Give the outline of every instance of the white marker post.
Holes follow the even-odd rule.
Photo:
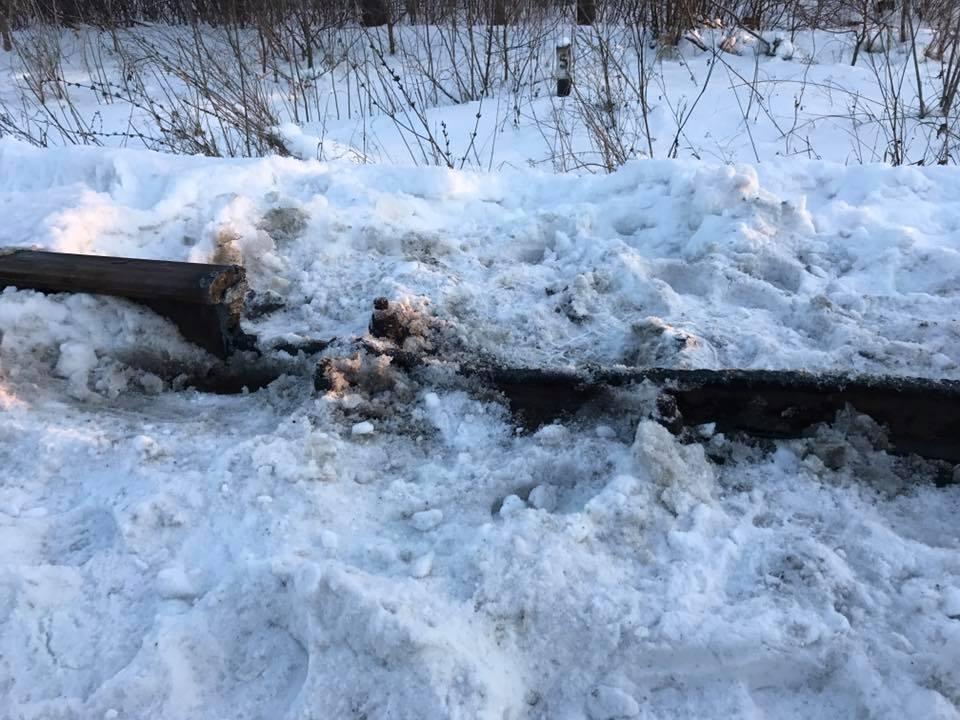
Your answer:
[[[568,97],[572,88],[572,75],[571,71],[572,63],[572,46],[570,40],[565,38],[556,46],[556,63],[557,97]]]

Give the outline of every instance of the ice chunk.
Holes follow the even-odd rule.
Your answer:
[[[375,428],[372,422],[368,421],[363,421],[353,425],[351,432],[352,436],[364,436],[371,435],[375,432]]]

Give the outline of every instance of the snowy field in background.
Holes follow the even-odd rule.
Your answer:
[[[162,318],[122,300],[0,291],[0,718],[131,718],[607,720],[611,718],[960,718],[960,485],[937,487],[931,463],[886,455],[875,426],[849,417],[805,440],[745,445],[705,431],[702,444],[683,445],[627,403],[623,415],[553,424],[534,434],[520,433],[501,405],[440,382],[401,380],[388,392],[314,393],[309,374],[293,374],[256,393],[220,397],[178,389],[170,368],[210,364]],[[445,347],[507,362],[555,367],[593,363],[666,366],[822,369],[960,378],[960,169],[857,167],[794,159],[733,166],[690,160],[634,160],[612,175],[572,176],[525,168],[532,145],[522,133],[501,143],[501,173],[284,159],[220,160],[101,148],[41,149],[7,139],[0,141],[0,245],[190,261],[243,261],[255,291],[280,295],[286,308],[246,324],[263,342],[363,334],[375,296],[399,300],[424,317]],[[750,161],[750,142],[739,139],[735,158]]]
[[[797,158],[843,163],[957,164],[960,114],[951,109],[945,118],[934,110],[943,89],[943,66],[923,53],[934,38],[927,28],[917,28],[916,66],[910,43],[892,43],[887,51],[860,51],[853,66],[855,37],[850,29],[763,33],[765,40],[742,31],[705,30],[676,47],[660,51],[622,27],[575,28],[555,19],[509,29],[506,47],[498,30],[478,26],[471,37],[436,26],[397,26],[395,55],[390,55],[385,31],[344,28],[317,33],[314,64],[261,58],[261,43],[253,31],[234,36],[222,29],[205,27],[195,38],[188,29],[149,25],[111,33],[41,28],[17,34],[19,52],[0,54],[0,129],[50,147],[79,144],[141,147],[186,153],[250,155],[273,147],[261,138],[250,142],[242,127],[273,131],[290,153],[300,158],[394,165],[435,165],[486,170],[536,168],[548,171],[604,171],[634,157],[679,158],[725,163]],[[574,90],[569,98],[555,98],[555,45],[572,37]],[[197,71],[203,64],[222,68],[222,74]]]

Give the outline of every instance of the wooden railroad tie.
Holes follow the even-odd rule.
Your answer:
[[[73,254],[14,249],[0,253],[0,288],[13,287],[49,293],[84,293],[121,297],[143,305],[166,317],[176,324],[184,338],[223,360],[237,348],[246,346],[246,337],[239,328],[246,289],[244,268],[234,265],[218,265]]]
[[[849,406],[886,427],[892,451],[960,464],[960,381],[881,375],[856,375],[848,373],[817,373],[793,370],[691,369],[610,367],[590,367],[576,370],[509,367],[488,363],[459,363],[458,372],[500,392],[506,398],[514,415],[531,429],[589,406],[599,412],[616,411],[617,399],[609,390],[649,383],[659,389],[657,418],[675,433],[686,427],[715,423],[718,430],[769,438],[800,438],[817,424],[833,422],[838,413]],[[405,336],[393,307],[384,297],[376,299],[369,329],[372,335],[395,342]],[[393,363],[413,372],[431,361],[402,351],[392,351]],[[379,352],[368,345],[367,352]]]
[[[714,422],[720,431],[735,431],[761,437],[784,438],[801,436],[818,423],[830,422],[848,405],[886,427],[893,450],[960,464],[960,381],[888,376],[873,376],[781,370],[690,370],[655,368],[593,367],[577,370],[505,367],[493,363],[445,362],[444,358],[420,357],[398,349],[408,331],[387,298],[376,299],[369,333],[390,342],[376,347],[360,338],[353,346],[358,351],[391,355],[392,364],[412,373],[436,363],[454,367],[461,376],[497,390],[507,400],[513,413],[531,428],[589,406],[601,412],[616,411],[613,390],[648,383],[659,389],[658,417],[671,430]],[[172,320],[185,338],[225,361],[238,350],[255,349],[255,338],[242,332],[240,325],[247,290],[243,267],[70,254],[16,249],[0,253],[0,288],[13,287],[51,293],[78,292],[121,297],[139,303]],[[199,378],[196,386],[225,391],[262,387],[291,368],[289,364],[273,363],[269,355],[241,354],[238,362],[225,363],[211,378]],[[286,348],[291,354],[313,355],[325,349],[330,340]],[[317,389],[323,389],[326,362],[321,362],[316,377]]]

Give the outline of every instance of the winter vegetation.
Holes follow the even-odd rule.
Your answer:
[[[820,158],[846,163],[953,164],[960,156],[960,8],[948,0],[619,0],[584,2],[473,0],[221,2],[83,2],[79,0],[4,0],[0,15],[12,84],[0,97],[0,132],[40,145],[122,145],[209,156],[259,156],[272,153],[327,159],[350,156],[356,162],[395,162],[488,170],[521,163],[558,170],[612,171],[634,157],[760,161],[777,156]],[[556,98],[555,47],[565,39],[572,40],[574,81],[569,98]]]
[[[585,409],[537,425],[512,412],[501,393],[463,368],[787,370],[960,381],[960,2],[935,0],[0,0],[0,262],[22,249],[243,266],[250,293],[227,294],[251,340],[226,364],[186,338],[168,318],[124,297],[0,287],[0,720],[730,720],[842,718],[960,720],[960,466],[948,457],[898,453],[887,428],[850,406],[797,437],[748,435],[712,422],[674,427],[661,406],[662,383],[605,388]],[[273,382],[216,395],[194,381],[220,371],[268,366]],[[375,305],[395,332],[375,337],[370,313]],[[945,405],[937,427],[959,423]]]

